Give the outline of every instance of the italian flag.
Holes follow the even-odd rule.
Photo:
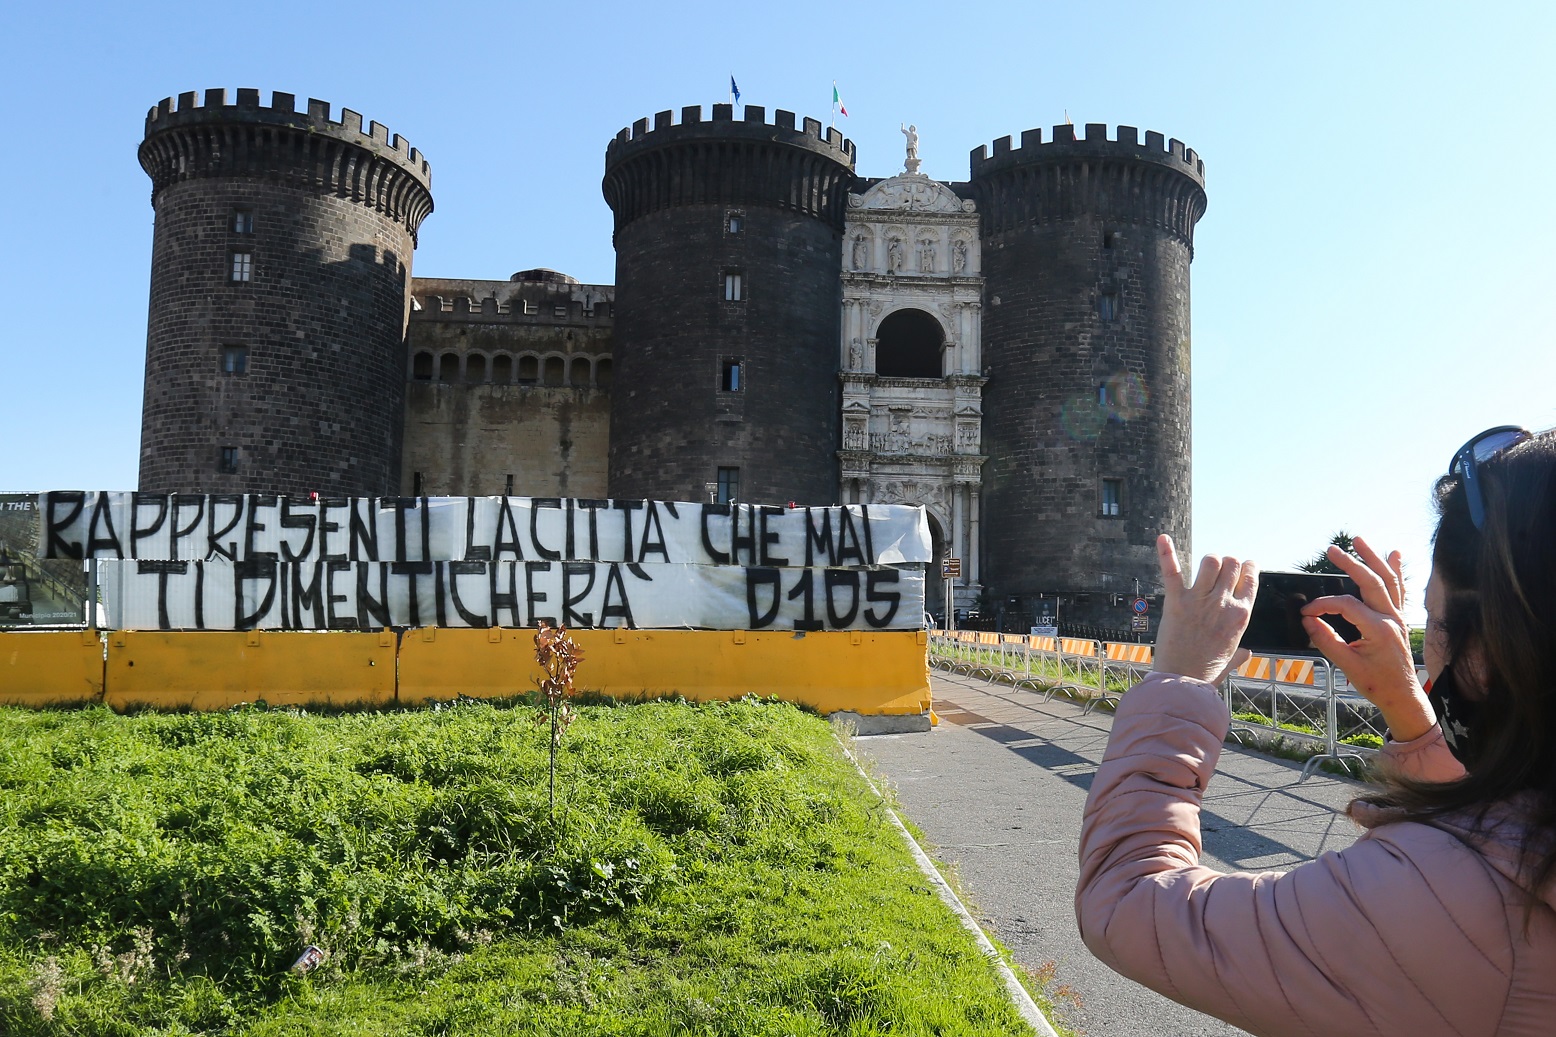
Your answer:
[[[846,117],[848,113],[840,97],[835,81],[833,87],[833,105],[840,113]]]

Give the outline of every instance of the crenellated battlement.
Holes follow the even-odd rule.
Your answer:
[[[1017,166],[1091,158],[1148,162],[1172,168],[1193,180],[1203,189],[1205,181],[1204,163],[1195,152],[1176,139],[1168,139],[1157,131],[1146,131],[1142,143],[1138,127],[1119,125],[1114,138],[1109,139],[1107,124],[1085,124],[1083,137],[1076,137],[1076,127],[1068,123],[1053,127],[1052,138],[1045,142],[1040,127],[1023,131],[1016,146],[1009,135],[993,141],[992,150],[983,144],[970,152],[970,172],[973,179]]]
[[[736,139],[785,143],[832,155],[852,169],[857,155],[855,144],[834,127],[823,127],[819,120],[807,117],[798,121],[795,112],[775,109],[769,122],[765,106],[743,105],[743,118],[735,119],[733,104],[714,104],[709,119],[704,120],[702,105],[681,107],[678,120],[675,110],[660,111],[651,120],[644,118],[619,131],[607,147],[606,162],[608,168],[616,161],[640,150],[693,139],[706,138],[723,140]]]
[[[414,237],[421,221],[432,209],[430,165],[419,150],[375,120],[364,125],[362,114],[342,107],[338,120],[332,118],[330,102],[310,98],[300,111],[294,94],[273,91],[270,106],[261,105],[260,90],[239,88],[233,100],[222,87],[200,93],[192,91],[164,99],[147,111],[139,161],[153,181],[153,199],[167,185],[192,179],[227,176],[256,176],[319,189],[351,198],[405,223]]]

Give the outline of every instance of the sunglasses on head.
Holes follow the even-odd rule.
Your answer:
[[[1533,437],[1532,433],[1518,426],[1498,426],[1482,432],[1464,444],[1454,455],[1448,471],[1449,476],[1461,476],[1473,525],[1478,531],[1483,529],[1485,520],[1485,506],[1476,465],[1485,464],[1509,448]]]

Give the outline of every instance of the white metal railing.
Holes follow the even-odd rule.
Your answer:
[[[1229,734],[1240,742],[1252,735],[1298,739],[1319,744],[1320,750],[1303,765],[1304,776],[1325,759],[1349,768],[1349,761],[1365,763],[1377,750],[1345,741],[1363,734],[1380,740],[1386,735],[1379,712],[1364,698],[1350,691],[1341,673],[1320,657],[1258,656],[1245,663],[1222,686],[1223,697],[1233,718]],[[1140,645],[983,632],[930,631],[929,656],[932,666],[1043,693],[1045,702],[1061,691],[1084,700],[1086,713],[1102,703],[1116,706],[1124,692],[1151,670],[1151,648]]]

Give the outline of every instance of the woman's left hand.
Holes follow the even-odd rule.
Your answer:
[[[1257,589],[1257,565],[1230,557],[1207,556],[1202,559],[1196,579],[1190,584],[1179,563],[1171,537],[1163,533],[1157,540],[1158,560],[1164,586],[1165,605],[1153,659],[1153,670],[1218,684],[1233,669],[1249,656],[1247,650],[1237,648],[1238,642],[1247,627]]]

